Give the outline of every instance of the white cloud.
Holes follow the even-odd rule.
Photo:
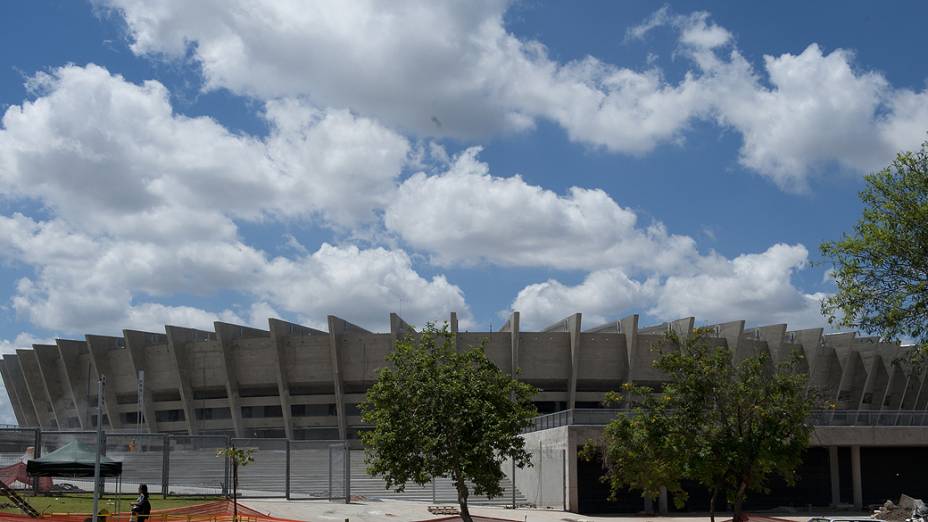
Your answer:
[[[809,176],[833,163],[858,174],[888,163],[896,151],[915,148],[924,138],[928,123],[928,90],[917,92],[892,87],[882,74],[855,66],[850,52],[839,49],[826,54],[814,42],[800,55],[766,55],[763,70],[758,70],[734,48],[732,32],[712,22],[706,11],[679,16],[665,7],[628,32],[628,38],[641,38],[658,26],[670,26],[677,32],[681,55],[693,63],[680,82],[668,82],[655,66],[640,71],[588,57],[562,64],[550,58],[542,42],[518,39],[503,26],[507,2],[312,3],[294,2],[173,2],[153,4],[136,0],[109,0],[128,25],[132,48],[136,53],[182,59],[190,55],[201,65],[207,89],[225,88],[264,99],[305,95],[321,106],[346,107],[418,134],[475,137],[531,128],[539,117],[562,125],[570,139],[620,153],[645,154],[662,143],[679,142],[694,120],[715,121],[740,133],[744,141],[739,160],[746,167],[767,176],[786,190],[804,190]]]
[[[512,303],[512,309],[522,311],[527,327],[540,327],[575,312],[583,312],[585,324],[593,325],[626,313],[646,312],[659,320],[670,320],[690,316],[711,323],[742,319],[753,325],[786,322],[792,329],[822,325],[819,303],[825,294],[808,294],[796,287],[792,280],[793,274],[807,264],[808,252],[802,245],[775,244],[760,254],[744,254],[730,260],[718,258],[703,273],[686,275],[675,274],[638,281],[628,278],[621,270],[609,269],[591,272],[580,284],[569,286],[554,280],[528,286],[521,291]]]
[[[177,235],[234,237],[235,229],[229,218],[258,219],[274,216],[297,218],[319,215],[331,225],[349,227],[375,220],[374,210],[386,201],[403,167],[409,146],[406,139],[370,120],[356,117],[344,110],[318,110],[297,99],[268,101],[265,114],[273,130],[265,140],[233,134],[208,117],[191,118],[173,113],[166,89],[155,80],[136,85],[93,64],[85,67],[65,66],[32,78],[40,97],[6,110],[0,135],[0,181],[4,192],[39,198],[58,214],[88,231],[137,237],[142,233],[168,241]]]
[[[256,314],[275,310],[317,322],[325,313],[339,313],[354,321],[375,321],[376,328],[386,324],[388,313],[406,306],[411,320],[458,310],[466,323],[471,316],[460,290],[442,277],[421,278],[404,251],[323,245],[314,253],[297,250],[292,258],[273,258],[240,238],[235,220],[289,221],[317,219],[338,229],[378,225],[378,213],[393,192],[410,148],[406,139],[376,123],[343,110],[316,110],[302,100],[273,100],[264,106],[272,131],[265,140],[233,134],[208,117],[190,118],[173,113],[165,88],[155,81],[135,85],[97,66],[65,66],[30,80],[38,98],[7,109],[0,132],[0,194],[14,198],[32,198],[48,209],[50,217],[39,219],[21,214],[0,216],[0,257],[31,267],[34,273],[19,280],[12,301],[15,311],[37,326],[68,333],[113,333],[122,328],[158,329],[166,323],[208,328],[214,320],[256,323]],[[227,290],[254,300],[251,310],[210,310],[160,302],[178,296],[208,296]],[[281,241],[299,241],[281,231]],[[349,307],[346,295],[357,298]]]
[[[660,222],[642,228],[634,211],[621,207],[603,190],[573,187],[563,196],[538,186],[530,185],[518,176],[503,178],[491,176],[488,165],[477,159],[479,148],[472,148],[455,157],[446,171],[438,175],[416,174],[403,182],[385,213],[386,228],[397,233],[411,246],[431,253],[435,262],[442,265],[486,262],[515,266],[541,266],[568,269],[593,269],[607,267],[620,267],[633,272],[649,271],[658,272],[696,270],[701,259],[692,238],[669,234]]]

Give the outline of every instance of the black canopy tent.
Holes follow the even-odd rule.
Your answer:
[[[75,440],[66,444],[60,448],[38,459],[31,459],[27,461],[27,473],[31,476],[70,477],[94,477],[96,451],[94,447]],[[117,477],[121,475],[122,469],[122,463],[101,455],[100,460],[100,471],[101,477]]]

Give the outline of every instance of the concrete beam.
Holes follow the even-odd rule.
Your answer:
[[[91,386],[91,372],[94,366],[90,360],[89,351],[86,341],[56,339],[56,343],[64,368],[64,374],[66,381],[66,386],[76,409],[81,429],[88,430],[95,428],[91,422],[91,407],[89,403],[90,392],[97,390],[95,386]],[[82,360],[82,355],[87,355]]]
[[[709,327],[715,329],[716,336],[725,339],[728,347],[733,355],[739,354],[740,344],[744,331],[745,320],[735,321],[717,324]]]
[[[821,349],[823,342],[823,328],[814,328],[786,332],[786,339],[791,343],[798,344],[802,347],[807,363],[809,371],[810,379],[816,370],[815,366],[819,358],[824,353]]]
[[[49,397],[52,409],[60,429],[67,429],[71,427],[67,421],[72,415],[73,409],[69,395],[64,389],[60,356],[56,345],[47,345],[33,344],[33,350],[37,358],[42,379]]]
[[[567,405],[568,409],[574,409],[576,401],[576,391],[579,366],[581,315],[580,313],[575,313],[546,327],[542,332],[565,332],[569,334],[570,352],[570,369],[568,381],[568,398]]]
[[[343,374],[339,342],[339,337],[345,333],[354,330],[359,330],[367,331],[335,316],[328,316],[328,323],[330,342],[330,357],[333,374],[333,380],[336,398],[336,409],[340,439],[347,439],[347,420],[345,410]],[[392,315],[391,316],[391,327],[393,326]]]
[[[516,378],[519,373],[519,357],[520,323],[520,312],[516,311],[513,311],[506,323],[508,325],[507,330],[501,330],[504,331],[509,331],[511,334],[511,377]]]
[[[193,403],[193,393],[189,374],[190,362],[188,356],[188,344],[200,340],[215,338],[215,333],[169,325],[165,327],[168,343],[168,350],[171,354],[179,382],[179,389],[185,415],[185,419],[189,435],[197,435],[199,431]]]
[[[624,318],[619,321],[620,330],[626,339],[626,349],[628,360],[627,382],[633,382],[634,376],[634,370],[637,366],[638,348],[638,326],[639,316],[635,314]]]
[[[783,353],[782,348],[786,335],[787,325],[784,323],[757,327],[745,330],[744,335],[747,338],[766,342],[773,362],[777,364],[783,361],[787,354]]]
[[[0,360],[0,377],[2,377],[3,383],[6,390],[12,406],[16,420],[18,426],[25,427],[30,426],[28,419],[22,406],[20,400],[13,377],[7,369],[7,365],[4,360]]]
[[[116,376],[109,362],[109,352],[123,348],[124,338],[116,337],[92,335],[85,335],[86,342],[97,374],[106,378],[104,389],[104,407],[111,428],[118,430],[124,427],[119,413],[115,382]]]
[[[843,367],[851,351],[852,346],[856,337],[856,332],[843,332],[845,333],[827,334],[824,337],[824,344],[831,347],[835,350],[837,356]]]
[[[52,411],[49,398],[43,382],[42,381],[37,358],[33,350],[17,349],[16,351],[21,371],[34,406],[40,426],[44,428],[58,429],[57,422]]]
[[[148,367],[147,356],[147,347],[168,344],[167,336],[164,334],[134,330],[123,330],[123,335],[137,379],[140,371],[144,371]],[[143,421],[149,433],[159,433],[157,418],[154,407],[154,402],[148,378],[145,377],[142,384],[143,402]]]
[[[394,340],[400,339],[408,335],[416,334],[416,330],[396,313],[390,313],[390,326],[392,335]]]
[[[329,336],[328,332],[323,331],[272,318],[268,318],[269,329],[272,342],[275,348],[274,353],[275,361],[278,369],[276,378],[281,406],[283,414],[284,429],[287,438],[294,439],[294,432],[291,407],[291,399],[285,352],[286,338],[290,336],[304,336],[308,335]]]
[[[269,332],[243,326],[216,321],[213,326],[223,355],[222,359],[226,378],[226,390],[234,431],[237,437],[244,437],[245,433],[242,419],[238,372],[233,345],[236,339],[244,338],[269,337]]]
[[[26,380],[23,376],[23,371],[19,364],[19,356],[11,353],[3,356],[3,365],[6,369],[6,371],[13,383],[22,413],[27,427],[31,428],[35,428],[39,427],[39,418],[38,414],[35,410],[35,404],[32,400],[32,396],[29,392],[29,388],[26,384]]]
[[[866,382],[866,369],[859,353],[855,351],[849,353],[846,357],[842,372],[841,380],[836,391],[836,402],[838,405],[838,409],[851,409],[858,405]]]
[[[693,331],[695,323],[695,317],[687,317],[670,322],[670,329],[676,336],[682,340],[689,338]]]

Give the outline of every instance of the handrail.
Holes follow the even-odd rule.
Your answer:
[[[928,411],[924,410],[813,410],[808,419],[809,423],[817,427],[822,426],[928,426]],[[633,415],[635,411],[627,409],[618,409],[574,408],[537,416],[530,423],[521,433],[527,433],[571,425],[604,426],[619,415]]]

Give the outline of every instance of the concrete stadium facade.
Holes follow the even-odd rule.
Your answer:
[[[212,332],[168,325],[163,333],[124,330],[121,337],[86,335],[83,340],[58,339],[54,345],[37,345],[3,357],[0,372],[19,425],[62,430],[87,430],[96,427],[96,376],[106,376],[104,423],[106,430],[199,435],[220,434],[236,437],[274,437],[302,440],[354,439],[364,427],[357,409],[396,339],[416,331],[395,313],[390,315],[390,332],[377,334],[335,316],[328,316],[328,332],[271,318],[265,330],[216,321]],[[798,353],[811,384],[835,402],[845,425],[829,425],[830,419],[816,428],[812,444],[821,457],[817,471],[827,475],[829,503],[862,506],[861,447],[866,461],[869,448],[902,448],[928,450],[928,385],[924,374],[909,374],[899,362],[907,347],[852,333],[825,334],[821,328],[790,331],[785,323],[746,329],[744,320],[713,325],[712,342],[728,347],[736,359],[764,352],[777,362]],[[652,367],[656,347],[670,330],[685,336],[694,329],[695,319],[691,317],[647,327],[639,326],[637,315],[589,328],[581,326],[581,313],[574,314],[540,331],[523,331],[516,311],[498,332],[459,332],[455,313],[448,320],[460,348],[485,342],[487,354],[498,367],[539,388],[535,401],[541,413],[599,408],[604,394],[628,382],[655,386],[665,378]],[[561,425],[536,428],[525,436],[531,448],[558,448],[566,451],[565,501],[570,511],[582,511],[584,492],[595,489],[577,455],[577,448],[600,435],[604,422],[579,421],[573,416]],[[855,422],[878,414],[880,422]]]

